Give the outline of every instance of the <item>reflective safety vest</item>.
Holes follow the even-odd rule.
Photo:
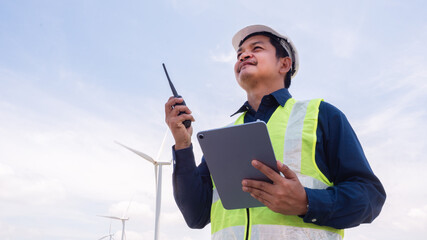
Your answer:
[[[316,132],[318,120],[319,105],[322,99],[317,99],[306,101],[297,101],[291,98],[286,103],[284,107],[279,106],[268,121],[267,126],[272,143],[276,158],[286,164],[291,170],[295,172],[303,186],[314,189],[325,189],[329,186],[334,186],[323,174],[316,165],[315,158],[316,141],[317,137]],[[238,209],[228,210],[224,209],[215,186],[213,183],[213,196],[211,210],[211,227],[212,239],[217,240],[263,240],[278,239],[301,240],[314,239],[318,240],[331,239],[342,239],[345,231],[324,226],[316,225],[312,223],[305,223],[302,218],[294,215],[285,215],[276,213],[265,207],[260,207],[244,209]],[[235,125],[244,123],[244,118],[245,112],[236,120]]]

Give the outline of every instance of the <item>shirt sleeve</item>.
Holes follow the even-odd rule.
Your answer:
[[[362,223],[370,223],[379,215],[386,198],[386,193],[381,183],[371,169],[356,135],[344,114],[336,108],[328,103],[322,102],[319,108],[319,116],[317,134],[316,157],[316,163],[321,171],[334,185],[324,190],[306,188],[309,205],[308,211],[302,219],[306,222],[342,229],[358,226]]]
[[[177,150],[173,149],[174,170],[173,173],[173,187],[175,202],[183,215],[187,225],[191,228],[196,228],[200,229],[205,227],[210,221],[210,211],[212,199],[212,184],[209,171],[203,157],[200,165],[196,167],[192,144],[189,148]]]

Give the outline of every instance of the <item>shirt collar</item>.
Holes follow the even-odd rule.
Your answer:
[[[288,99],[292,97],[288,90],[289,89],[283,88],[269,94],[269,95],[273,97],[277,102],[279,104],[283,107]],[[245,112],[252,108],[249,104],[247,100],[235,113],[230,116],[231,117],[239,113]],[[264,97],[267,96],[266,94]]]

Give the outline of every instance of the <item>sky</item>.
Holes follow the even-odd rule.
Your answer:
[[[179,93],[184,97],[196,120],[193,124],[194,132],[224,126],[236,119],[228,117],[246,101],[246,94],[235,81],[233,67],[236,57],[230,41],[234,33],[247,25],[264,24],[288,35],[294,43],[300,56],[300,68],[289,89],[295,99],[323,98],[344,112],[358,136],[372,169],[386,188],[387,198],[381,214],[373,223],[346,230],[345,239],[424,239],[427,234],[427,190],[424,179],[427,163],[424,151],[427,147],[427,111],[425,106],[427,102],[427,4],[420,0],[302,1],[204,0],[114,1],[20,1],[0,0],[0,238],[18,240],[71,240],[98,239],[113,232],[118,240],[122,223],[103,218],[97,215],[127,216],[126,234],[128,240],[153,239],[155,190],[154,172],[152,164],[114,143],[118,141],[141,151],[162,161],[171,161],[173,140],[168,134],[165,148],[158,151],[167,129],[164,119],[164,104],[171,95],[161,64],[165,63]],[[210,225],[201,230],[189,229],[174,201],[172,193],[171,165],[164,168],[160,229],[160,239],[196,240],[210,238]],[[197,163],[201,160],[202,152],[193,134],[193,140]]]

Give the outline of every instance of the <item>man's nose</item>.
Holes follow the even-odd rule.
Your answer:
[[[252,56],[250,53],[246,52],[242,52],[239,59],[240,61],[244,61],[248,59]]]

